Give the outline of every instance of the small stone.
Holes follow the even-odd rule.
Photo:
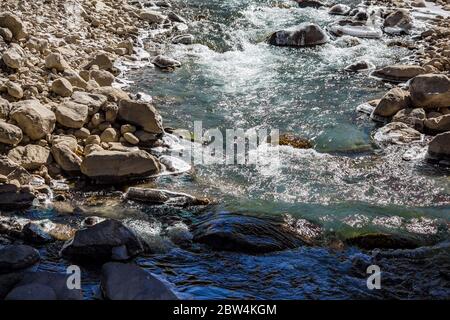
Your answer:
[[[21,99],[24,95],[24,93],[20,85],[16,83],[9,81],[5,84],[8,94],[13,97],[17,99]]]
[[[133,145],[135,145],[139,144],[139,140],[134,134],[130,132],[125,132],[127,133],[123,134],[123,138],[129,143]]]
[[[102,142],[115,142],[119,140],[119,136],[117,132],[114,128],[109,128],[102,132],[102,133],[100,137]]]
[[[135,131],[136,133],[136,127],[132,125],[128,124],[126,124],[121,126],[121,133],[122,135],[128,132],[134,133]]]
[[[73,89],[72,85],[67,79],[63,78],[60,78],[52,82],[51,89],[54,93],[63,97],[69,97],[73,94]]]

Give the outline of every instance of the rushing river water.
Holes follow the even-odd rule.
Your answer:
[[[339,19],[323,10],[298,8],[293,1],[245,0],[197,0],[177,2],[183,15],[190,19],[189,30],[196,38],[196,45],[167,45],[166,53],[183,62],[182,67],[171,73],[148,67],[130,72],[129,77],[133,82],[132,91],[150,93],[163,117],[165,126],[193,130],[193,121],[201,121],[205,129],[272,128],[302,136],[314,141],[314,151],[279,147],[278,170],[271,172],[257,167],[238,165],[196,165],[194,173],[162,177],[155,182],[157,186],[215,198],[218,204],[208,210],[220,212],[243,212],[260,216],[278,216],[285,214],[315,222],[342,238],[367,232],[412,233],[421,236],[437,234],[449,222],[450,200],[449,170],[435,167],[425,162],[423,148],[418,147],[417,157],[410,161],[402,161],[402,156],[411,146],[381,148],[373,143],[372,136],[377,124],[355,110],[359,104],[382,96],[389,87],[365,73],[349,74],[342,71],[345,66],[357,60],[366,59],[379,66],[405,60],[410,53],[407,49],[388,46],[389,39],[362,39],[358,45],[348,46],[355,40],[348,37],[333,39],[326,45],[302,49],[273,47],[263,41],[272,31],[304,22],[314,22],[323,27]],[[258,256],[205,250],[185,250],[168,243],[162,235],[167,226],[179,221],[195,221],[196,212],[185,210],[166,210],[143,206],[108,205],[105,201],[102,211],[105,216],[127,217],[128,222],[147,237],[158,253],[139,260],[140,264],[169,281],[181,298],[214,298],[298,299],[305,298],[369,298],[377,295],[367,290],[365,278],[352,275],[352,258],[368,259],[366,255],[353,248],[336,252],[327,248],[309,247]],[[96,285],[86,280],[87,296],[92,297]],[[56,268],[50,261],[40,268]],[[355,6],[360,1],[341,1]],[[97,279],[98,274],[92,270],[92,279]]]

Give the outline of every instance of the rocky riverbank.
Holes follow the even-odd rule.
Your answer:
[[[0,298],[82,299],[82,290],[66,290],[67,275],[35,270],[40,261],[63,261],[83,266],[93,264],[101,276],[95,280],[100,286],[99,299],[174,299],[173,287],[128,262],[175,245],[196,252],[205,247],[217,251],[229,251],[256,255],[308,246],[326,247],[339,251],[355,246],[369,252],[374,248],[415,250],[419,247],[432,245],[444,239],[440,234],[431,237],[403,236],[388,234],[365,234],[342,239],[311,221],[284,216],[274,220],[225,212],[220,214],[202,213],[211,200],[149,186],[127,187],[157,175],[179,172],[175,160],[161,154],[161,150],[170,148],[172,139],[157,109],[148,96],[126,92],[124,74],[127,67],[152,66],[167,71],[174,71],[182,63],[164,55],[164,43],[189,44],[195,40],[187,31],[186,21],[169,2],[106,0],[101,1],[44,1],[30,2],[3,1],[0,16],[0,48],[2,55],[0,63],[0,206]],[[342,21],[323,29],[310,22],[295,29],[277,31],[269,37],[268,43],[280,46],[318,46],[346,34],[356,43],[359,37],[377,38],[384,34],[405,34],[404,40],[391,44],[411,48],[410,65],[376,66],[366,61],[356,61],[345,69],[350,72],[363,71],[385,81],[396,84],[383,98],[358,107],[377,122],[390,122],[373,134],[375,140],[386,144],[429,143],[428,159],[445,165],[449,159],[449,83],[448,36],[449,18],[434,18],[428,21],[430,29],[412,37],[412,8],[422,8],[422,3],[370,1],[366,5],[389,5],[381,9],[362,6],[328,5],[329,14],[342,16]],[[166,208],[161,219],[167,219],[166,238],[155,241],[137,222],[97,217],[93,203],[99,201],[115,209],[119,203],[143,204]],[[5,211],[47,206],[49,202],[60,216],[50,219],[34,219]],[[200,213],[188,226],[172,218],[170,209],[181,215],[184,208]],[[296,136],[280,136],[280,144],[311,149],[311,143]],[[318,1],[298,1],[300,6],[327,7]],[[448,253],[448,245],[424,250]],[[146,52],[141,47],[143,37],[147,37]],[[391,266],[391,258],[386,255],[382,260]]]

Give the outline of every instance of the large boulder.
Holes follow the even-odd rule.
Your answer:
[[[128,151],[124,152],[120,151],[108,151],[95,151],[86,156],[81,164],[81,172],[87,176],[99,182],[109,183],[116,182],[127,182],[129,179],[144,178],[160,171],[160,165],[157,159],[145,151],[141,150],[135,151]]]
[[[450,132],[446,132],[436,135],[430,143],[428,149],[428,158],[431,160],[445,160],[449,161],[450,159]]]
[[[164,69],[180,67],[182,63],[177,60],[167,56],[161,55],[157,55],[156,57],[152,59],[152,63],[160,68]]]
[[[387,92],[382,98],[375,108],[373,112],[374,116],[387,117],[392,117],[401,110],[406,108],[410,105],[410,101],[409,92],[396,87]]]
[[[88,115],[92,115],[96,113],[100,110],[100,108],[106,105],[108,101],[107,97],[103,95],[84,92],[80,91],[75,91],[77,92],[74,92],[71,98],[75,103],[80,104],[86,105],[88,108]]]
[[[20,40],[26,37],[27,36],[26,29],[23,23],[20,18],[13,14],[8,12],[2,12],[4,13],[0,13],[0,27],[4,27],[9,29],[13,35],[13,36],[16,40]]]
[[[66,101],[56,107],[55,110],[56,121],[61,125],[68,128],[73,128],[78,129],[82,127],[87,122],[88,114],[88,106],[84,104],[81,104],[70,101]]]
[[[194,241],[205,244],[216,250],[241,252],[253,254],[265,253],[295,248],[304,244],[304,240],[283,222],[249,216],[220,213],[220,214],[208,215],[204,216],[203,221],[195,225],[193,231]]]
[[[446,114],[441,116],[427,119],[424,122],[424,127],[430,131],[433,132],[443,132],[450,131],[450,114]]]
[[[390,65],[374,71],[371,75],[387,81],[400,82],[404,82],[409,80],[422,74],[426,74],[426,70],[423,67],[414,65]]]
[[[22,140],[23,136],[22,130],[18,127],[12,124],[10,124],[1,120],[0,121],[0,143],[2,143],[10,145],[15,145],[19,143]]]
[[[13,104],[13,109],[10,114],[11,118],[16,121],[21,130],[33,140],[37,140],[42,138],[54,130],[56,119],[55,114],[49,109],[40,104],[39,100],[24,100]]]
[[[27,268],[35,264],[40,260],[40,256],[38,251],[30,246],[24,245],[9,245],[0,248],[0,273],[8,273],[16,271]]]
[[[404,123],[400,122],[392,122],[377,130],[374,136],[374,140],[378,143],[382,145],[389,144],[400,144],[398,145],[407,144],[413,142],[417,142],[422,140],[423,138],[422,134],[418,131]]]
[[[435,108],[450,107],[450,78],[442,74],[423,74],[425,75],[420,75],[411,80],[409,90],[410,91],[412,104],[416,107],[425,108]]]
[[[43,165],[49,164],[51,162],[50,149],[37,145],[30,144],[25,146],[18,146],[12,149],[8,153],[8,158],[20,165],[24,168],[28,170],[34,170],[38,169]]]
[[[143,102],[139,102],[130,100],[121,100],[119,104],[119,117],[127,122],[140,126],[146,131],[152,133],[163,133],[162,119],[159,113],[152,104]]]
[[[7,183],[3,184],[0,184],[0,207],[3,209],[13,210],[26,208],[32,205],[34,200],[36,197],[32,190],[28,187],[20,187],[15,184],[11,183]]]
[[[105,298],[111,300],[176,300],[177,298],[175,294],[161,281],[150,273],[133,264],[127,264],[115,262],[110,262],[103,265],[102,269],[101,284],[102,293]]]
[[[77,230],[73,239],[66,242],[62,250],[62,255],[71,259],[75,260],[95,262],[116,261],[120,261],[127,260],[143,252],[143,246],[140,240],[135,233],[125,226],[118,220],[108,219],[86,229]]]
[[[59,274],[50,272],[40,271],[41,272],[26,273],[22,279],[8,294],[4,300],[82,300],[83,297],[81,289],[76,289],[70,288],[67,284],[70,282],[69,275],[63,274]]]
[[[388,33],[394,34],[409,33],[413,27],[413,22],[412,17],[408,9],[397,9],[386,17],[383,25],[384,27],[384,31]]]
[[[323,44],[328,42],[328,37],[324,31],[318,25],[311,23],[303,23],[298,26],[291,28],[274,32],[269,38],[268,42],[273,45],[280,46],[287,46],[302,47],[318,45]]]

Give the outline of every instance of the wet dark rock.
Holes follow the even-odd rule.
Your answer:
[[[329,9],[329,14],[336,15],[348,15],[351,9],[349,6],[342,4],[336,4]]]
[[[318,25],[311,23],[303,23],[295,27],[283,30],[276,31],[270,36],[268,40],[269,44],[277,46],[283,46],[302,47],[313,46],[327,43],[329,39],[325,32]]]
[[[65,257],[75,260],[95,262],[102,262],[115,260],[119,261],[123,260],[127,260],[143,252],[143,246],[140,240],[135,233],[121,223],[120,221],[110,219],[99,223],[91,227],[77,231],[73,239],[68,241],[64,246],[61,253]]]
[[[326,5],[322,2],[317,0],[295,0],[298,4],[300,8],[308,8],[306,7],[319,8],[324,6]]]
[[[370,263],[378,265],[382,271],[382,290],[380,290],[384,298],[393,299],[448,299],[450,295],[450,242],[446,241],[429,247],[421,247],[416,249],[396,250],[381,251],[375,253]]]
[[[346,239],[346,244],[353,245],[366,250],[379,249],[411,249],[419,247],[425,244],[425,242],[415,237],[409,236],[404,236],[392,234],[376,233],[372,233],[368,234],[365,234]]]
[[[390,65],[392,66],[387,66],[380,69],[376,70],[372,73],[372,76],[379,78],[383,80],[395,82],[404,82],[409,80],[422,74],[426,73],[426,71],[423,67],[415,65]]]
[[[112,262],[103,265],[102,269],[101,286],[103,295],[106,299],[113,300],[177,300],[176,296],[164,283],[148,272],[133,264],[128,264]]]
[[[206,205],[210,203],[209,199],[202,198],[198,198],[188,194],[169,191],[167,190],[160,189],[140,188],[132,187],[128,189],[126,194],[126,198],[129,199],[142,202],[156,204],[162,204],[185,207],[190,206],[202,205]]]
[[[311,142],[307,139],[300,137],[290,133],[286,133],[279,136],[279,144],[282,145],[287,145],[291,146],[295,148],[304,149],[312,148],[313,146]]]
[[[253,254],[257,254],[284,250],[299,247],[305,243],[298,234],[293,231],[284,221],[265,219],[242,215],[221,213],[219,214],[210,214],[203,217],[203,222],[196,224],[193,228],[194,242],[202,243],[211,247],[215,250],[241,252]]]
[[[427,159],[432,162],[443,160],[450,161],[450,132],[445,132],[435,136],[431,142],[430,142],[428,150]]]
[[[343,69],[348,72],[354,72],[365,71],[370,70],[375,68],[374,64],[371,63],[371,62],[364,60],[360,61],[358,61],[349,65]]]
[[[0,273],[7,273],[12,272],[26,268],[30,267],[36,263],[40,260],[40,256],[38,251],[30,246],[22,245],[9,245],[0,248]]]
[[[38,272],[25,274],[23,278],[8,294],[4,300],[82,300],[83,297],[81,289],[69,289],[67,285],[69,275],[46,272]]]

